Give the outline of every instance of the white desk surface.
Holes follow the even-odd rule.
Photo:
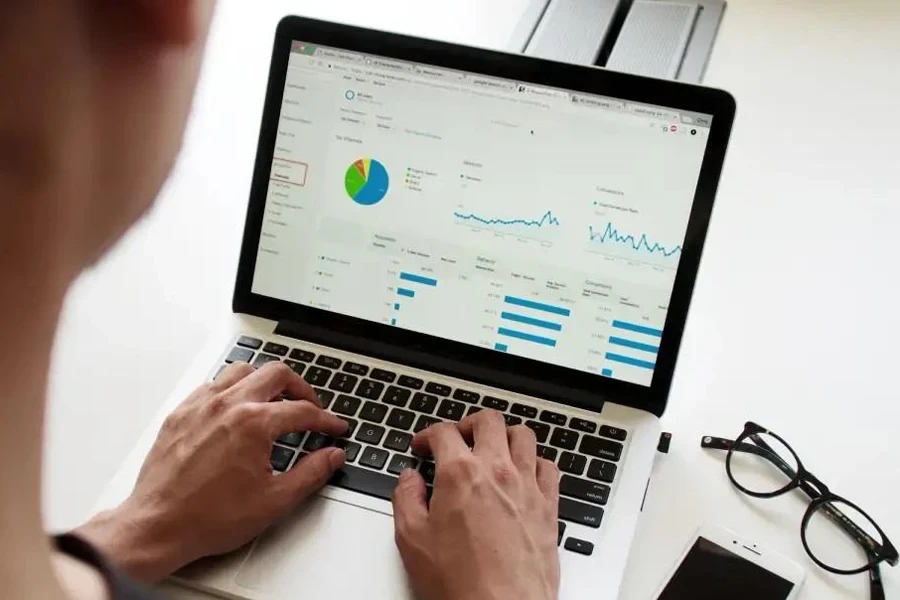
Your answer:
[[[865,576],[839,577],[823,573],[805,557],[798,533],[804,503],[796,497],[751,502],[734,491],[725,476],[722,457],[699,450],[702,434],[736,436],[745,420],[755,420],[786,436],[817,476],[868,510],[900,544],[900,515],[891,499],[900,489],[894,439],[900,431],[900,396],[894,383],[900,315],[895,307],[900,281],[895,232],[900,224],[900,34],[900,4],[893,0],[730,0],[705,83],[730,90],[738,100],[738,115],[663,428],[675,434],[671,452],[659,464],[622,593],[622,600],[647,600],[702,520],[729,527],[801,562],[809,573],[803,600],[845,600],[867,598]],[[52,373],[45,506],[49,528],[69,527],[85,519],[109,479],[209,335],[214,322],[228,312],[256,142],[274,26],[281,14],[296,13],[491,47],[504,47],[527,0],[457,0],[453,2],[320,0],[249,2],[221,1],[193,116],[180,161],[156,208],[112,255],[79,280],[66,305]],[[888,598],[900,596],[900,571],[885,569]]]

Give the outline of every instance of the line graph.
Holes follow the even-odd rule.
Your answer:
[[[549,209],[539,220],[517,218],[513,219],[489,218],[484,217],[471,213],[466,213],[454,212],[454,216],[459,219],[465,221],[471,221],[483,225],[489,225],[514,226],[518,225],[528,227],[542,228],[548,226],[559,226],[560,222]]]
[[[647,235],[643,233],[636,237],[631,234],[620,233],[611,222],[608,222],[604,230],[600,231],[595,231],[593,226],[589,226],[589,241],[600,244],[615,243],[628,246],[635,251],[644,251],[650,254],[659,254],[667,258],[671,257],[676,254],[680,253],[682,249],[680,245],[668,248],[656,242],[652,242],[648,239]]]

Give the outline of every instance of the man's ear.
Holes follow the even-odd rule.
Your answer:
[[[144,29],[149,37],[163,44],[190,45],[196,41],[204,32],[203,25],[209,13],[212,0],[114,0],[118,2],[135,2],[139,6],[140,22],[135,25]]]

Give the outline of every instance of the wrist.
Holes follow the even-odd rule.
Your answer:
[[[182,550],[165,519],[165,514],[157,514],[149,507],[140,506],[137,502],[130,498],[121,505],[111,510],[100,513],[72,532],[93,545],[118,569],[134,580],[146,583],[151,583],[162,579],[191,560],[184,556]]]

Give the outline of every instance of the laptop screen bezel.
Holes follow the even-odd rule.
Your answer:
[[[315,332],[319,343],[358,350],[368,340],[375,356],[434,370],[534,396],[543,397],[598,412],[606,400],[661,415],[665,409],[733,120],[736,106],[730,94],[714,89],[486,50],[296,17],[286,17],[277,26],[233,302],[233,311],[297,325]],[[707,148],[703,159],[651,385],[643,386],[369,321],[252,293],[252,286],[291,45],[294,40],[314,44],[536,84],[712,115]]]

